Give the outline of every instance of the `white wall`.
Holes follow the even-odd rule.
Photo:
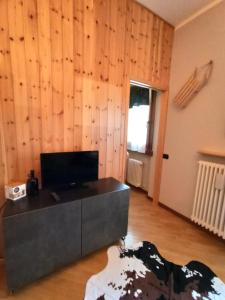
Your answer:
[[[192,208],[197,170],[197,161],[200,159],[211,159],[197,154],[198,150],[207,146],[220,149],[225,151],[225,1],[186,25],[175,32],[175,36],[172,61],[170,89],[170,100],[168,113],[166,139],[164,152],[170,155],[169,160],[164,160],[161,186],[160,201],[171,208],[190,218]],[[211,79],[208,84],[189,104],[185,109],[181,110],[176,109],[171,100],[176,94],[191,74],[196,66],[201,66],[211,59],[214,61],[214,67]],[[225,162],[225,160],[218,160],[221,162]]]

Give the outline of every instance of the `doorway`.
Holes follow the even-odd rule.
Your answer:
[[[154,181],[155,167],[157,148],[160,117],[160,92],[146,84],[134,81],[130,81],[130,91],[128,115],[127,140],[127,152],[126,175],[126,179],[127,183],[143,190],[148,193],[149,197],[153,198],[154,186]]]

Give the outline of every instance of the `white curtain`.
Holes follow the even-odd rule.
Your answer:
[[[147,134],[147,125],[149,118],[149,105],[142,105],[138,106],[133,106],[133,107],[129,109],[128,118],[128,150],[135,151],[143,153],[145,153],[146,142]]]

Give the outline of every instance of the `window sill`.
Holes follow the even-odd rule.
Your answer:
[[[136,151],[128,149],[126,150],[129,152],[135,153],[149,157],[152,157],[153,156],[153,152],[152,152],[149,154],[148,154],[141,152]]]

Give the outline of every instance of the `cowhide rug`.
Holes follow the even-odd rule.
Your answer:
[[[86,289],[85,300],[113,300],[123,299],[125,300],[136,299],[167,300],[165,299],[182,300],[192,299],[199,300],[205,300],[209,299],[216,300],[225,300],[225,284],[205,265],[196,261],[192,261],[183,267],[170,262],[163,258],[159,253],[156,247],[152,244],[148,242],[142,242],[137,244],[133,248],[124,249],[120,251],[118,247],[114,246],[108,249],[108,263],[105,269],[101,272],[91,277],[87,282]]]

